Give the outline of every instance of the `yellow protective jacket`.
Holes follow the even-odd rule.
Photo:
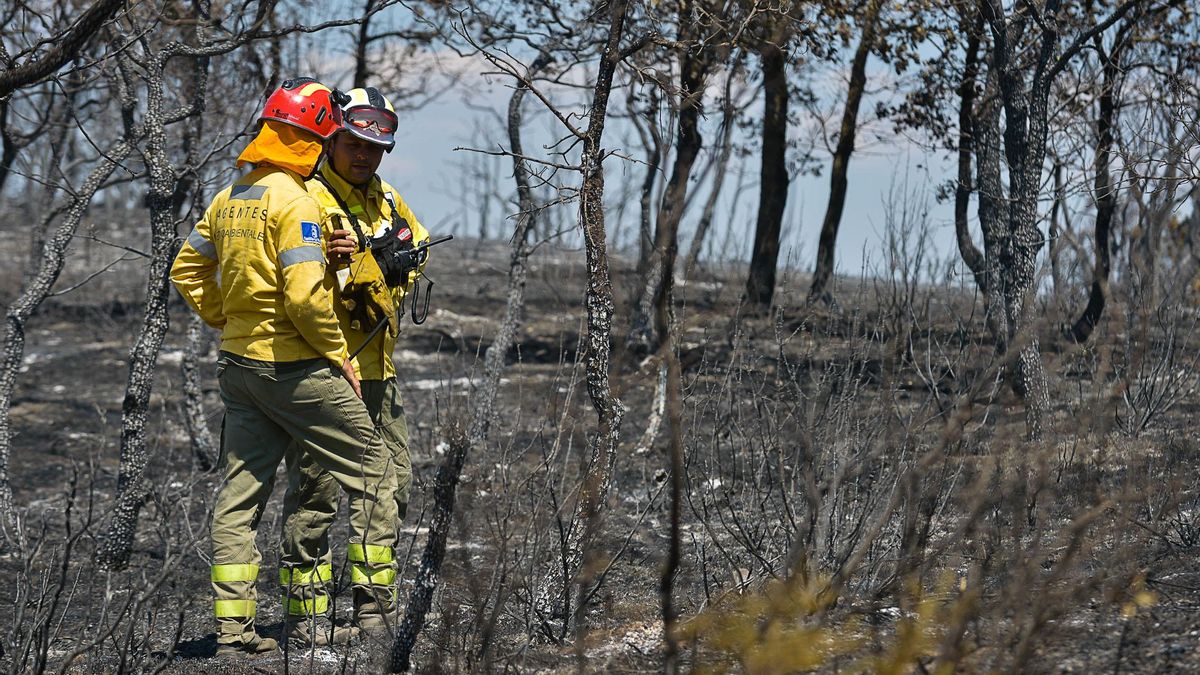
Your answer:
[[[334,312],[334,276],[326,273],[325,239],[321,227],[321,209],[309,194],[300,174],[264,164],[216,195],[178,254],[171,269],[171,280],[188,303],[209,325],[222,330],[221,350],[262,361],[287,362],[323,357],[338,367],[349,356],[347,341]]]
[[[394,187],[375,176],[365,191],[357,189],[339,176],[326,159],[317,170],[321,177],[314,176],[307,181],[309,192],[320,203],[325,239],[335,229],[353,230],[350,219],[338,202],[338,196],[354,217],[364,236],[371,237],[382,233],[391,227],[395,218],[403,218],[412,230],[414,245],[430,239],[429,233],[420,223]],[[383,380],[396,375],[392,354],[397,339],[384,329],[356,357],[354,363],[359,378],[363,380]],[[372,326],[352,326],[349,314],[342,302],[335,302],[335,308],[340,324],[352,351],[363,344]],[[408,284],[392,289],[393,300],[397,309],[420,275],[420,270],[410,273]],[[337,191],[337,197],[330,193],[330,189]]]

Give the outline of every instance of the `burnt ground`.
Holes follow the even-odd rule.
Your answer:
[[[874,536],[827,625],[861,639],[857,652],[817,660],[820,669],[874,669],[889,658],[891,641],[912,611],[884,581],[898,569],[902,524],[889,516],[880,530],[840,529],[837,523],[881,514],[906,453],[936,447],[955,400],[988,372],[989,354],[978,310],[960,289],[922,289],[928,321],[896,321],[894,287],[842,280],[842,311],[804,308],[793,278],[783,280],[779,314],[754,317],[740,312],[738,270],[712,270],[680,291],[689,490],[677,593],[684,618],[760,589],[789,560],[789,543],[803,531],[812,542],[811,569],[834,571],[847,548]],[[956,569],[979,590],[958,651],[961,670],[1013,669],[1028,672],[1200,672],[1200,568],[1200,504],[1194,477],[1200,454],[1192,422],[1200,404],[1190,378],[1136,435],[1123,428],[1137,406],[1123,401],[1168,376],[1148,369],[1141,388],[1129,386],[1129,335],[1116,311],[1091,348],[1065,346],[1047,321],[1043,346],[1055,389],[1052,439],[1034,446],[1021,441],[1022,407],[1004,386],[975,401],[963,436],[922,481],[934,502],[918,577],[927,589]],[[0,626],[0,669],[84,672],[379,672],[387,645],[375,644],[229,660],[214,659],[207,565],[207,518],[219,481],[199,468],[182,420],[180,367],[187,312],[177,301],[159,364],[148,434],[153,495],[145,506],[130,569],[107,573],[92,566],[92,553],[116,489],[127,354],[141,319],[131,272],[127,289],[118,283],[53,299],[32,319],[13,407],[12,476],[29,546],[0,557],[0,604],[12,613]],[[640,443],[654,407],[655,363],[616,347],[613,384],[626,408],[611,497],[600,541],[602,582],[588,604],[588,634],[569,640],[537,621],[529,602],[552,562],[595,422],[576,352],[582,321],[582,252],[545,249],[532,263],[525,325],[502,384],[500,414],[484,452],[467,460],[442,585],[415,659],[420,673],[482,670],[656,672],[663,666],[658,584],[668,540],[665,427],[647,446]],[[406,400],[416,478],[400,577],[409,589],[426,535],[432,475],[446,452],[445,429],[468,421],[484,351],[504,313],[507,254],[501,245],[457,242],[453,268],[437,272],[433,311],[424,326],[407,326],[395,354]],[[260,526],[260,632],[279,631],[281,618],[274,575],[282,493],[278,486]],[[804,469],[798,446],[815,462],[868,467],[851,479],[831,483],[832,470]],[[634,272],[617,263],[618,317],[627,317]],[[684,663],[721,663],[722,645],[702,639]],[[1168,373],[1187,374],[1198,348],[1189,331]],[[203,387],[214,433],[222,410],[211,365]],[[815,503],[827,525],[805,531],[801,515]],[[1072,541],[1072,523],[1103,503],[1102,512]],[[977,514],[966,515],[984,484],[997,492]],[[813,476],[834,488],[805,503]],[[932,665],[936,639],[920,659]]]

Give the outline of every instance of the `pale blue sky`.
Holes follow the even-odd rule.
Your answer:
[[[469,64],[459,64],[465,71],[457,87],[423,109],[402,114],[396,151],[385,158],[379,173],[395,185],[426,226],[447,231],[455,224],[460,232],[475,233],[479,216],[470,207],[476,198],[462,167],[482,161],[479,154],[453,148],[509,144],[496,116],[505,110],[510,92],[503,79],[471,73]],[[884,251],[885,198],[894,190],[919,191],[928,202],[933,254],[940,259],[955,253],[952,204],[937,204],[933,198],[935,184],[951,175],[943,157],[930,155],[909,140],[893,137],[881,142],[867,134],[851,163],[848,196],[837,249],[838,273],[858,275],[865,265],[879,263]],[[828,157],[822,160],[825,176],[795,176],[790,194],[781,261],[790,261],[806,271],[813,265],[819,228],[826,205],[828,186]],[[728,202],[720,210],[712,237],[724,242],[726,229],[733,228],[731,240],[746,243],[738,255],[747,256],[757,209],[757,188],[747,189],[732,222]],[[640,183],[644,165],[612,156],[607,161],[607,204],[615,210],[624,173]],[[640,158],[643,151],[622,120],[610,120],[603,143],[607,149]],[[551,137],[547,131],[552,125],[543,114],[539,118],[540,103],[528,96],[527,153],[532,154]],[[683,246],[686,247],[708,187],[702,186],[699,198],[683,224]],[[506,196],[513,193],[509,160],[495,160],[500,186]],[[610,228],[636,228],[637,206],[629,207],[621,224],[609,220]],[[754,156],[746,158],[746,180],[757,183],[758,161],[757,149]],[[511,224],[500,219],[511,211],[507,206],[503,214],[493,206],[494,227],[511,230]],[[736,177],[727,178],[725,193],[732,193]],[[873,103],[866,101],[862,108],[866,116]],[[876,130],[890,136],[884,125],[876,125]],[[569,209],[573,219],[576,205],[556,207]],[[710,141],[716,133],[709,128],[706,138]],[[576,185],[574,176],[566,181]]]
[[[460,76],[454,88],[419,110],[402,113],[396,151],[386,157],[379,173],[394,184],[425,225],[436,230],[475,233],[480,214],[471,211],[479,190],[462,167],[479,165],[481,156],[455,147],[507,147],[509,140],[501,124],[511,91],[509,78],[481,73],[496,70],[481,57],[463,57],[445,53],[417,55],[408,67],[410,73],[424,59]],[[893,134],[889,123],[875,122],[860,134],[858,149],[850,165],[849,192],[837,248],[837,272],[854,276],[880,261],[884,253],[885,210],[883,203],[891,191],[908,189],[923,194],[928,205],[932,255],[942,260],[955,254],[951,203],[939,204],[932,198],[936,185],[954,174],[944,155],[931,155],[914,143]],[[809,272],[815,258],[817,238],[828,195],[828,152],[817,152],[825,176],[794,176],[787,214],[781,261]],[[727,178],[724,201],[710,239],[745,244],[729,254],[747,258],[757,210],[758,142],[752,144],[754,155],[743,159],[748,187],[732,219],[729,201],[737,177]],[[556,140],[556,126],[533,96],[526,97],[526,154],[546,156],[540,146]],[[641,181],[645,166],[613,156],[607,160],[607,204],[616,211],[622,180]],[[817,92],[828,115],[840,115],[844,68],[836,64],[818,74]],[[644,151],[628,123],[610,116],[603,147],[641,159]],[[702,184],[698,198],[682,224],[682,246],[686,249],[708,187]],[[498,188],[506,198],[513,194],[510,160],[496,159]],[[623,222],[615,223],[615,212],[609,219],[610,232],[636,229],[637,206],[626,207]],[[492,232],[511,229],[512,223],[502,219],[513,209],[496,203],[492,212]],[[881,89],[882,78],[892,77],[886,68],[870,71],[870,89]],[[814,123],[805,121],[791,131],[795,137],[812,138]],[[707,143],[714,139],[719,115],[713,113],[704,132]],[[581,92],[550,92],[556,101],[580,101]],[[315,64],[331,69],[327,51],[309,52]],[[870,93],[862,105],[860,119],[871,118],[875,103]],[[561,214],[565,223],[576,219],[577,204],[556,207],[570,212]],[[618,93],[609,110],[624,112]],[[754,116],[762,104],[758,101],[747,113]],[[577,174],[563,180],[577,186]],[[386,81],[374,84],[389,94]],[[581,84],[593,73],[577,75]]]

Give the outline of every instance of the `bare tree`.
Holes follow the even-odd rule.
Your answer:
[[[983,29],[981,16],[975,10],[962,8],[960,26],[967,39],[964,49],[964,69],[959,87],[957,175],[954,198],[954,217],[956,241],[960,255],[971,273],[980,292],[986,294],[988,289],[984,258],[971,237],[968,220],[969,216],[970,196],[973,191],[972,170],[972,160],[974,153],[974,126],[975,104],[978,90],[979,52]]]
[[[829,199],[820,232],[816,264],[808,295],[808,302],[819,301],[829,304],[833,299],[827,288],[833,271],[835,245],[847,193],[849,161],[854,150],[858,126],[858,113],[866,85],[866,65],[875,43],[881,20],[882,0],[868,0],[861,17],[858,21],[861,33],[851,64],[847,96],[839,129],[830,172],[830,186]]]
[[[73,24],[59,34],[47,36],[28,48],[10,56],[0,43],[0,58],[3,62],[4,70],[0,72],[0,98],[4,98],[15,90],[48,77],[76,56],[89,40],[99,33],[99,29],[123,6],[122,0],[102,0],[89,6]],[[43,54],[37,50],[46,45],[50,46]]]
[[[391,650],[390,665],[392,672],[405,672],[410,668],[412,651],[423,627],[439,580],[455,503],[455,492],[458,480],[468,455],[479,451],[486,442],[495,416],[501,376],[504,372],[506,356],[520,332],[524,316],[526,282],[528,276],[529,236],[535,230],[539,206],[535,200],[530,182],[530,171],[521,140],[522,104],[528,88],[519,84],[510,98],[507,119],[508,133],[518,200],[517,224],[512,237],[505,316],[491,344],[484,354],[484,375],[472,407],[472,418],[465,435],[456,430],[450,434],[450,448],[434,479],[434,513],[428,538],[413,591]],[[543,53],[530,67],[523,77],[527,81],[537,77],[550,63],[550,53]]]
[[[976,119],[977,140],[991,155],[979,157],[980,220],[988,262],[989,316],[1005,339],[997,343],[1002,352],[1022,335],[1013,371],[1012,386],[1025,401],[1027,430],[1032,438],[1042,438],[1050,403],[1048,387],[1038,339],[1032,327],[1032,297],[1036,276],[1036,258],[1044,240],[1038,226],[1037,200],[1039,196],[1049,128],[1049,97],[1054,80],[1094,37],[1124,19],[1145,0],[1126,0],[1104,17],[1078,28],[1064,46],[1062,28],[1068,26],[1060,0],[1051,0],[1022,7],[1010,13],[998,0],[980,0],[982,14],[990,30],[992,41],[986,94],[997,102],[984,105],[987,112]],[[1006,191],[999,181],[998,140],[1002,138],[1008,179]],[[1003,134],[1000,130],[1001,111],[1004,115]]]
[[[733,89],[733,83],[742,76],[746,55],[745,50],[739,49],[734,52],[727,74],[721,102],[722,113],[716,146],[716,169],[710,190],[691,240],[682,270],[684,278],[690,279],[701,254],[702,248],[714,220],[719,199],[722,194],[734,146],[733,134],[737,119],[742,107],[737,100],[737,95]]]
[[[722,51],[721,36],[727,16],[729,3],[681,3],[677,15],[678,36],[679,84],[676,92],[677,138],[674,145],[674,162],[655,220],[654,246],[643,273],[642,295],[635,305],[626,345],[641,353],[657,350],[660,338],[659,328],[651,313],[666,301],[666,278],[674,274],[674,255],[670,256],[672,264],[667,266],[668,249],[677,249],[679,226],[688,197],[690,177],[703,143],[700,131],[701,102],[710,70]]]
[[[759,208],[745,293],[747,300],[752,306],[762,309],[771,307],[775,288],[782,224],[790,182],[786,161],[788,112],[787,49],[792,36],[792,28],[788,17],[780,16],[768,21],[763,39],[758,49],[763,77],[764,109],[762,125],[761,167]]]
[[[109,568],[122,568],[127,564],[136,532],[138,515],[150,491],[144,475],[149,460],[145,428],[156,363],[169,323],[167,310],[170,288],[168,273],[177,250],[175,197],[178,177],[168,154],[166,134],[167,125],[204,112],[208,62],[202,58],[195,60],[196,67],[192,72],[192,98],[175,109],[168,109],[164,94],[168,84],[167,62],[183,44],[172,43],[158,53],[144,55],[146,107],[143,123],[147,131],[147,145],[143,153],[150,189],[146,200],[150,215],[151,255],[146,288],[146,302],[142,325],[130,354],[129,372],[122,410],[121,455],[117,502],[107,531],[97,552],[98,563]],[[126,63],[121,70],[132,73],[133,63]]]
[[[12,435],[10,411],[19,368],[24,354],[26,325],[30,317],[48,296],[63,270],[67,248],[96,193],[117,168],[133,151],[143,132],[141,128],[128,122],[137,101],[133,93],[122,88],[119,99],[126,124],[122,138],[103,150],[95,166],[82,184],[71,192],[64,205],[65,215],[45,241],[36,271],[23,287],[17,299],[7,308],[3,360],[0,364],[0,513],[6,541],[17,544],[20,540],[18,519],[12,500],[12,488],[9,470]],[[57,212],[53,211],[46,218],[52,218]]]
[[[1123,84],[1128,78],[1129,67],[1127,54],[1145,32],[1158,25],[1161,16],[1181,3],[1170,2],[1149,7],[1146,11],[1134,10],[1129,20],[1121,23],[1113,35],[1111,45],[1106,45],[1104,35],[1097,33],[1091,37],[1091,47],[1099,62],[1101,74],[1096,102],[1097,110],[1094,161],[1093,197],[1095,201],[1095,217],[1093,238],[1094,264],[1087,305],[1069,330],[1069,338],[1076,343],[1087,342],[1104,311],[1109,293],[1113,240],[1113,224],[1118,206],[1119,169],[1117,178],[1113,176],[1114,150],[1120,125],[1120,114],[1124,104],[1122,100]]]
[[[583,558],[600,526],[602,507],[607,498],[616,456],[619,427],[625,408],[615,396],[609,380],[610,346],[614,307],[603,211],[605,153],[601,147],[613,79],[617,66],[625,56],[621,48],[629,7],[628,0],[610,0],[607,13],[609,22],[606,41],[599,64],[586,128],[580,136],[582,151],[580,162],[584,178],[580,189],[580,225],[584,234],[588,276],[585,304],[587,309],[586,366],[588,391],[597,416],[597,428],[591,441],[590,456],[579,495],[576,518],[567,539],[565,571],[575,580],[574,625],[581,631],[584,613],[583,598],[592,581],[592,573]]]

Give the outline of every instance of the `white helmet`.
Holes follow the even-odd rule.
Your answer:
[[[395,132],[397,127],[398,119],[392,104],[374,87],[352,89],[343,96],[341,127],[345,130],[369,142],[385,146],[389,152],[395,145]]]

